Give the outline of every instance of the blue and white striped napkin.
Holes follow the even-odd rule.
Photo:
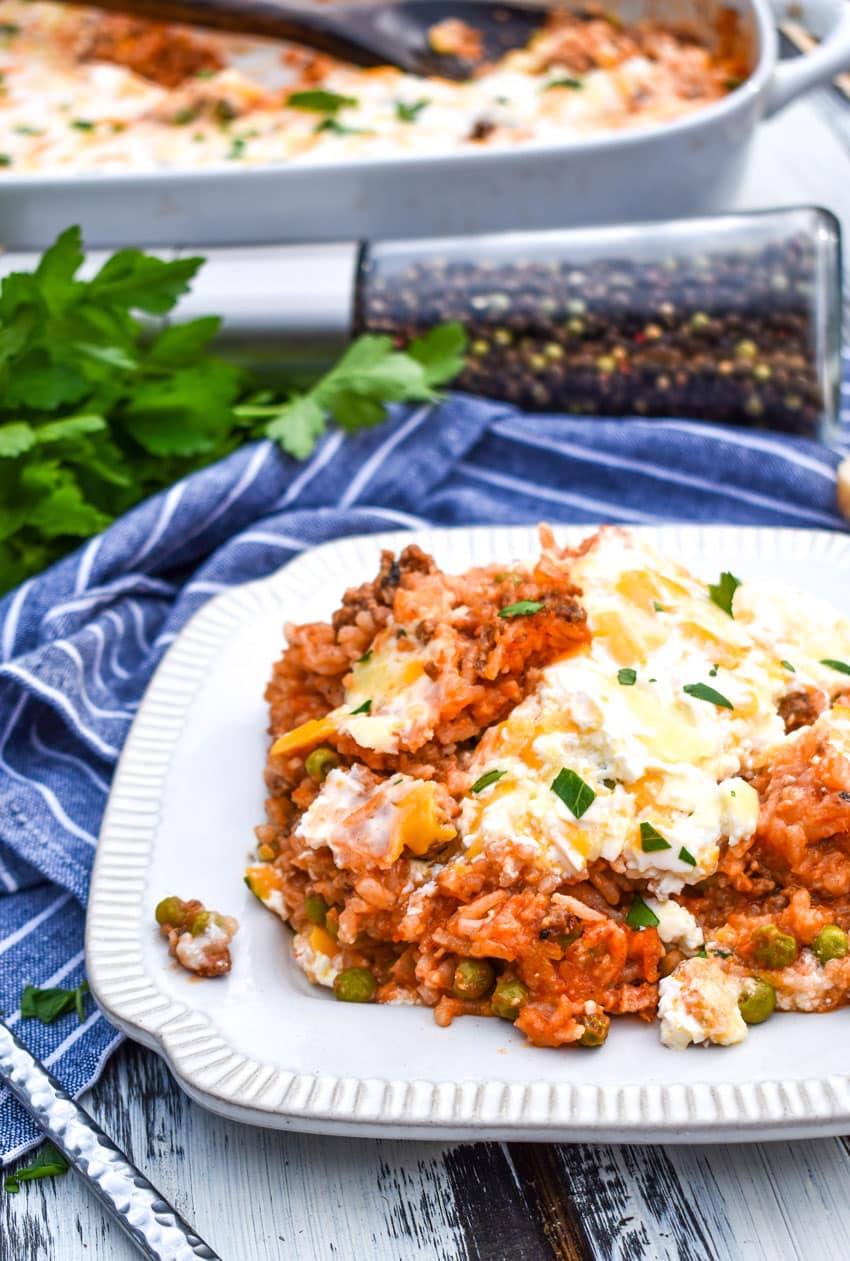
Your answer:
[[[113,768],[147,682],[168,645],[203,601],[235,584],[270,573],[306,547],[344,535],[423,525],[498,522],[642,523],[669,520],[846,529],[834,506],[837,452],[808,441],[687,421],[611,421],[522,415],[506,406],[457,395],[439,406],[396,411],[389,425],[354,436],[328,435],[306,465],[296,465],[268,442],[252,444],[141,505],[41,577],[30,580],[0,601],[0,1005],[6,1020],[75,1095],[92,1085],[120,1038],[87,997],[84,1024],[72,1013],[49,1025],[20,1018],[19,1003],[23,985],[76,987],[84,977],[83,924],[90,870]],[[8,1162],[34,1144],[37,1130],[5,1090],[0,1090],[0,1161]],[[846,435],[850,440],[850,386],[845,385]]]

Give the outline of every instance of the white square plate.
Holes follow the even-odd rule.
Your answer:
[[[276,574],[218,596],[197,613],[170,649],[149,686],[120,759],[100,836],[87,921],[88,976],[98,1004],[117,1026],[163,1054],[182,1087],[200,1103],[233,1119],[279,1128],[388,1137],[554,1139],[644,1142],[719,1141],[839,1133],[850,1126],[850,1009],[827,1015],[779,1015],[737,1047],[671,1051],[661,1047],[656,1026],[620,1017],[605,1047],[591,1052],[532,1048],[502,1020],[466,1017],[441,1030],[427,1008],[344,1005],[308,983],[290,957],[288,932],[246,889],[242,880],[256,824],[264,820],[263,769],[267,745],[264,686],[282,646],[282,623],[327,618],[348,586],[373,578],[381,549],[417,542],[449,570],[533,555],[537,546],[534,528],[482,528],[351,537],[304,553]],[[636,531],[710,580],[730,566],[742,578],[786,581],[850,612],[850,537],[822,532],[667,525]],[[232,972],[224,979],[200,982],[174,967],[153,919],[158,899],[172,893],[198,899],[240,919]],[[562,542],[577,542],[589,529],[570,527],[555,531]]]

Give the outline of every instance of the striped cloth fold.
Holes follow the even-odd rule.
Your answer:
[[[73,1012],[48,1025],[20,1018],[20,994],[24,985],[76,987],[84,977],[84,912],[94,849],[115,763],[152,671],[190,616],[210,597],[236,584],[271,573],[304,548],[345,535],[424,525],[499,522],[644,523],[668,520],[844,529],[834,501],[838,451],[801,439],[684,421],[607,420],[523,415],[504,405],[456,395],[439,406],[396,410],[386,426],[350,437],[328,434],[307,463],[298,466],[267,442],[251,445],[142,504],[43,575],[27,582],[0,601],[0,1007],[9,1023],[75,1095],[91,1086],[120,1037],[87,997],[83,1024]],[[0,1162],[13,1160],[36,1141],[38,1131],[6,1091],[0,1088]],[[845,441],[850,439],[850,385],[845,384]]]

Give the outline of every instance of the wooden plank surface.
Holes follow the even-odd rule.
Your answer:
[[[155,1054],[127,1043],[114,1057],[86,1105],[227,1261],[498,1261],[792,1261],[843,1255],[850,1240],[850,1158],[845,1141],[836,1139],[788,1144],[678,1148],[439,1144],[324,1138],[251,1129],[209,1115],[182,1095]],[[836,211],[850,239],[850,155],[814,104],[805,101],[761,129],[741,206],[818,203]],[[0,1261],[129,1261],[137,1254],[72,1173],[56,1181],[25,1184],[17,1196],[0,1194]]]

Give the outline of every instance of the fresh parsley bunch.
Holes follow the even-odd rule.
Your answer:
[[[0,287],[0,593],[44,568],[137,502],[192,471],[225,456],[246,440],[267,435],[298,460],[308,457],[331,417],[349,432],[382,422],[389,402],[429,400],[462,369],[466,337],[460,325],[443,325],[401,351],[388,336],[367,335],[354,342],[334,368],[307,393],[261,392],[242,370],[209,351],[221,321],[213,316],[169,326],[152,336],[137,315],[166,316],[189,286],[204,260],[198,256],[166,262],[132,248],[116,252],[88,282],[77,278],[84,258],[79,228],[70,228],[57,239],[33,272],[7,275]]]

